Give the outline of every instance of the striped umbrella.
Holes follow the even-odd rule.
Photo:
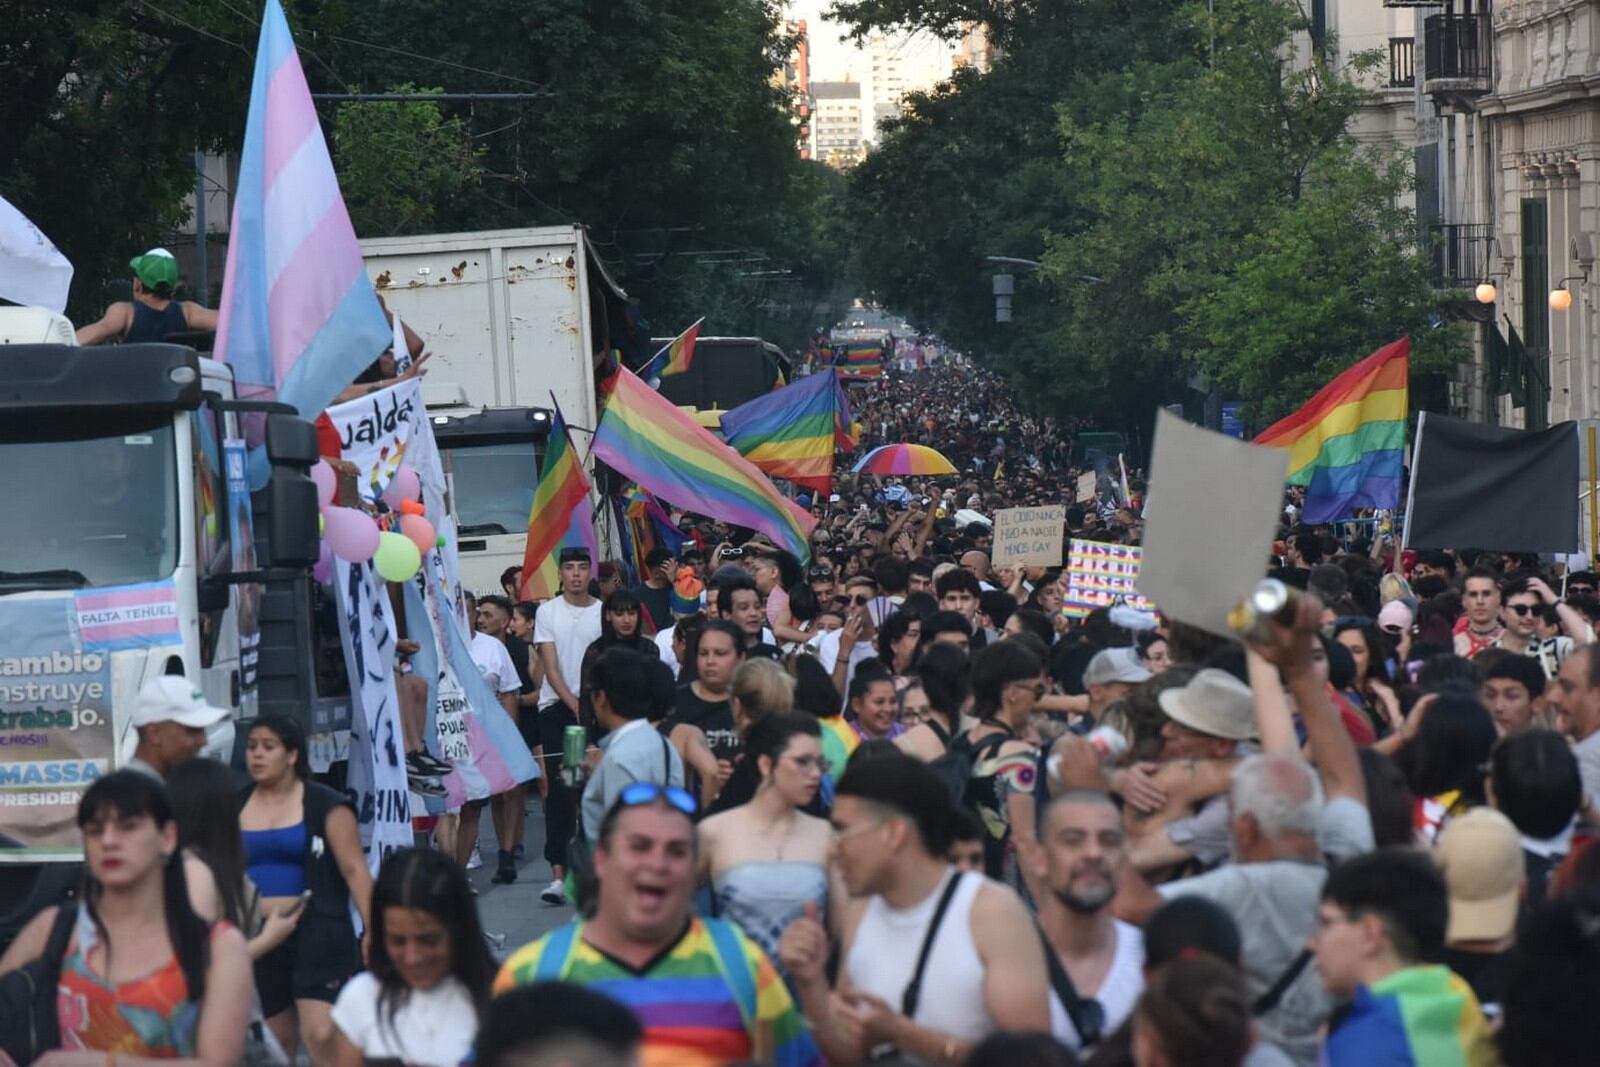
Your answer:
[[[922,476],[953,474],[958,473],[953,464],[937,450],[924,446],[912,444],[893,444],[878,447],[866,454],[851,470],[855,473],[865,473]]]

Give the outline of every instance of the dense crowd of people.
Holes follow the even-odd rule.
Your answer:
[[[306,776],[306,739],[295,722],[263,716],[249,725],[243,798],[220,766],[192,758],[217,713],[184,686],[154,686],[140,697],[138,765],[97,781],[81,802],[88,885],[76,904],[41,912],[0,958],[0,972],[38,966],[55,984],[47,1065],[128,1064],[159,1057],[222,1065],[303,1046],[314,1064],[849,1064],[872,1061],[951,1065],[1540,1065],[1590,1062],[1585,1004],[1600,981],[1600,658],[1596,575],[1578,565],[1467,549],[1400,555],[1366,526],[1306,527],[1291,490],[1270,570],[1289,603],[1239,642],[1124,606],[1066,616],[1059,568],[994,568],[988,515],[1008,504],[1066,503],[1070,537],[1138,541],[1143,485],[1120,475],[1080,501],[1070,428],[1028,415],[999,381],[963,366],[892,375],[851,393],[864,441],[934,444],[961,469],[951,478],[840,477],[833,498],[809,501],[819,521],[806,563],[712,519],[684,515],[682,551],[652,550],[631,587],[621,566],[564,548],[559,596],[538,605],[487,592],[475,601],[472,655],[539,760],[548,904],[573,906],[574,919],[497,962],[488,951],[464,868],[475,861],[476,812],[428,845],[390,855],[371,878],[345,797]],[[522,795],[496,810],[496,882],[517,879]],[[569,762],[571,730],[584,733],[582,765]]]

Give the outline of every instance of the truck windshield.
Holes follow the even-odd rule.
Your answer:
[[[98,412],[79,417],[11,417],[0,423],[0,541],[4,554],[0,567],[0,594],[49,585],[120,585],[165,578],[175,570],[179,546],[173,413],[107,415]]]
[[[537,485],[539,459],[534,441],[473,445],[454,445],[442,438],[438,443],[451,478],[454,505],[461,535],[515,534],[526,531]]]

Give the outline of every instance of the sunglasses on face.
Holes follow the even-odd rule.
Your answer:
[[[1528,615],[1536,610],[1533,605],[1521,604],[1511,604],[1506,607],[1520,617]]]
[[[673,807],[692,818],[696,815],[698,808],[695,798],[683,789],[671,786],[663,786],[648,782],[635,782],[624,788],[621,792],[615,806],[619,808],[627,808],[648,805],[664,800]]]
[[[863,606],[869,603],[872,597],[865,594],[854,594],[847,601],[855,606]]]
[[[1568,587],[1568,596],[1582,596],[1593,595],[1595,591],[1594,587],[1585,585],[1571,584]]]

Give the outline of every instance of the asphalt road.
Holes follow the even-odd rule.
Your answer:
[[[574,913],[571,905],[553,906],[540,901],[539,894],[551,879],[550,868],[543,858],[544,818],[539,798],[534,794],[528,798],[524,843],[524,858],[518,863],[518,881],[506,886],[491,883],[498,849],[489,812],[485,811],[481,820],[479,850],[484,866],[468,872],[469,879],[478,892],[479,917],[496,959],[503,959],[518,948],[570,919]]]

